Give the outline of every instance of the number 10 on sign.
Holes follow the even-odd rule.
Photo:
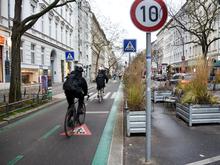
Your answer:
[[[140,29],[146,32],[150,32],[155,31],[162,27],[166,21],[167,17],[167,9],[165,3],[164,4],[163,0],[136,0],[133,4],[131,8],[131,18],[134,24]]]

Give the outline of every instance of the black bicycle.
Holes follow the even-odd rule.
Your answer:
[[[102,89],[98,90],[98,96],[97,94],[98,100],[98,101],[100,104],[103,100],[103,94],[104,88],[100,88]]]
[[[74,105],[73,103],[69,109],[68,108],[66,115],[65,114],[64,128],[65,134],[68,138],[69,137],[75,132],[73,132],[75,127],[79,125],[81,125],[85,123],[86,109],[85,103],[84,102],[81,109],[81,113],[78,112],[78,107],[79,102],[77,98],[74,98]],[[88,95],[87,99],[87,101],[89,97]]]

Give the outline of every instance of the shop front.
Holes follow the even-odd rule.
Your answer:
[[[23,68],[21,69],[22,83],[27,84],[34,84],[39,83],[39,69],[31,69],[27,68]]]
[[[3,48],[5,41],[5,37],[4,37],[0,35],[0,83],[4,82],[3,73],[3,58],[4,60],[3,55]]]

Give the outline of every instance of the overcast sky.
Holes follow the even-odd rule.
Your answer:
[[[102,15],[105,17],[110,19],[112,23],[119,24],[120,28],[125,29],[126,31],[125,39],[137,39],[137,50],[140,50],[145,49],[146,40],[145,36],[146,36],[145,32],[141,31],[135,27],[131,20],[130,15],[130,10],[132,3],[136,0],[89,0],[92,10],[95,14],[99,16]],[[177,9],[186,1],[184,0],[165,0],[166,5],[167,3],[168,8]],[[152,41],[156,39],[156,33],[158,32],[154,32],[153,34],[152,32]]]

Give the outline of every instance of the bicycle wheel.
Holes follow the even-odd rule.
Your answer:
[[[80,125],[85,123],[86,109],[86,107],[84,103],[83,104],[82,111],[83,113],[82,114],[78,114],[78,121]]]
[[[98,92],[98,100],[100,104],[102,100],[102,94],[100,89]]]
[[[69,108],[65,116],[64,127],[64,129],[66,137],[70,137],[72,134],[76,124],[76,120],[75,107],[71,107],[70,110]]]

